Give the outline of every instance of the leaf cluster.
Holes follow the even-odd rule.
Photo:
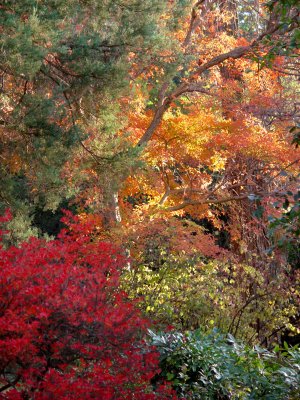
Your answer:
[[[180,398],[191,399],[220,399],[224,400],[235,399],[279,400],[286,399],[295,399],[300,388],[300,353],[298,348],[290,349],[286,346],[285,355],[272,352],[257,346],[252,348],[240,343],[231,335],[225,336],[214,330],[209,334],[205,334],[200,330],[184,333],[174,332],[157,334],[149,332],[153,343],[158,347],[161,356],[160,363],[162,371],[155,379],[165,378],[172,383]]]
[[[146,346],[143,340],[149,322],[143,318],[135,306],[119,288],[120,271],[125,261],[118,251],[108,244],[96,241],[93,236],[94,226],[91,222],[81,224],[69,214],[63,219],[70,229],[62,231],[58,239],[47,242],[33,238],[17,247],[0,248],[0,267],[1,271],[0,286],[0,384],[1,398],[9,400],[42,399],[48,398],[71,399],[89,399],[98,398],[110,400],[117,398],[129,399],[133,397],[139,399],[173,398],[172,391],[162,385],[155,394],[149,380],[158,372],[158,358],[154,349]],[[0,223],[7,223],[9,215],[0,218]],[[1,235],[10,233],[1,231]]]

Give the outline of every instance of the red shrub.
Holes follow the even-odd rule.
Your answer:
[[[47,242],[34,238],[18,247],[0,248],[0,398],[7,399],[134,399],[174,398],[170,391],[165,387],[156,395],[148,383],[157,371],[157,354],[151,349],[145,350],[141,338],[147,326],[147,321],[142,318],[132,302],[128,301],[125,293],[118,290],[120,269],[125,261],[111,245],[93,241],[90,226],[72,222],[69,232],[63,232],[58,239]]]

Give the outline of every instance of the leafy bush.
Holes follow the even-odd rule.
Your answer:
[[[141,317],[133,302],[128,301],[126,294],[118,289],[120,270],[126,261],[110,244],[94,241],[92,233],[94,227],[82,224],[75,220],[69,224],[69,231],[62,232],[57,240],[47,242],[34,238],[18,247],[0,248],[0,398],[13,400],[24,399],[66,399],[139,399],[172,398],[170,390],[162,385],[155,394],[149,380],[158,372],[158,353],[152,348],[147,348],[142,339],[146,332],[148,321]]]
[[[170,255],[163,264],[155,269],[145,265],[140,265],[125,272],[122,278],[124,287],[132,298],[141,297],[140,305],[148,317],[154,319],[160,323],[160,329],[164,330],[165,326],[171,325],[178,330],[189,330],[201,327],[206,330],[210,330],[214,326],[218,327],[223,333],[230,333],[249,344],[255,344],[264,342],[268,345],[277,338],[277,333],[287,327],[293,329],[289,318],[297,313],[297,300],[291,289],[287,274],[283,273],[271,276],[267,271],[260,271],[249,265],[218,261],[190,259],[185,258],[181,260]]]
[[[239,343],[230,335],[226,336],[219,334],[216,330],[209,334],[205,334],[199,330],[182,334],[177,332],[161,334],[156,334],[150,331],[152,341],[159,349],[161,356],[160,364],[162,371],[156,378],[157,383],[162,378],[169,380],[177,391],[180,398],[191,399],[211,400],[244,399],[271,400],[298,399],[297,394],[300,388],[300,349],[290,349],[286,346],[285,352],[271,352],[257,346],[253,348]]]

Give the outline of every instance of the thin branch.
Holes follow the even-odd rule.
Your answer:
[[[157,107],[156,111],[151,123],[147,129],[142,137],[137,144],[137,147],[141,147],[146,144],[148,143],[148,142],[152,137],[157,127],[160,123],[165,112],[168,108],[171,102],[169,98],[165,97],[165,93],[166,93],[168,87],[168,83],[166,81],[162,86],[161,91],[160,89]]]
[[[20,98],[19,99],[18,104],[20,105],[22,102],[27,92],[28,85],[29,81],[27,80],[26,79],[24,86],[23,92]]]
[[[297,159],[291,162],[279,171],[275,176],[271,177],[270,178],[268,182],[269,185],[272,181],[273,181],[278,177],[279,177],[281,173],[295,164],[299,163],[300,162],[300,158]]]
[[[248,198],[249,194],[244,194],[246,195],[228,197],[221,199],[217,199],[197,200],[188,200],[178,205],[168,207],[164,208],[164,211],[169,211],[171,212],[178,211],[185,208],[189,206],[200,205],[216,204],[220,204],[232,201],[238,201],[243,200]]]
[[[16,382],[17,384],[20,379],[20,376],[18,375],[14,380],[14,381],[8,383],[0,388],[0,392],[2,392],[10,388],[11,387],[15,386]]]
[[[191,14],[191,18],[188,30],[185,38],[183,43],[183,47],[186,47],[189,43],[191,39],[192,34],[195,28],[195,23],[198,17],[198,12],[201,7],[205,1],[206,0],[200,0],[193,6]]]

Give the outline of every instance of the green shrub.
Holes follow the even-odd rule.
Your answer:
[[[165,379],[172,383],[180,398],[208,400],[246,399],[269,400],[299,399],[300,381],[300,352],[298,348],[289,349],[286,344],[283,352],[277,348],[272,352],[257,346],[253,348],[237,342],[232,335],[225,336],[214,330],[209,335],[197,330],[184,334],[176,332],[160,334],[156,334],[150,331],[153,344],[159,349],[161,357],[160,361],[161,373],[156,376],[156,382]]]

